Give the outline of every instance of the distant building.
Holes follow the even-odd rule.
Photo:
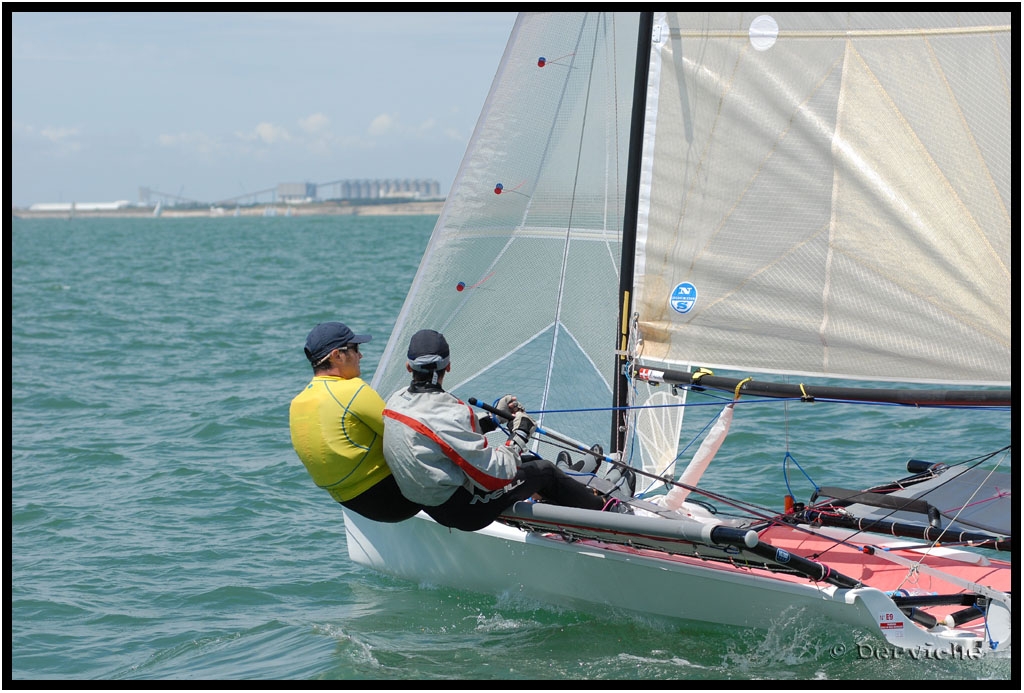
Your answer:
[[[125,200],[111,202],[69,202],[47,203],[39,203],[33,204],[29,207],[29,211],[52,212],[93,211],[113,211],[129,207],[131,203]]]
[[[437,180],[414,179],[345,179],[317,185],[317,198],[324,199],[356,200],[377,199],[440,199],[440,185]]]
[[[277,197],[279,201],[286,203],[300,203],[313,201],[317,196],[317,185],[310,183],[282,183],[277,186]]]

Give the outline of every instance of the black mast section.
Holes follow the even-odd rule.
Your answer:
[[[613,390],[613,406],[611,434],[611,450],[613,454],[624,449],[628,396],[628,381],[624,372],[631,314],[640,180],[647,92],[647,83],[653,27],[653,12],[642,12],[639,18],[639,24],[627,169],[626,190],[620,264],[619,305],[620,328],[617,339],[615,363],[616,374]]]

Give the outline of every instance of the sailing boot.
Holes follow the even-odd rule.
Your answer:
[[[608,492],[608,496],[626,500],[632,498],[635,492],[636,482],[636,475],[631,467],[624,465],[616,465],[606,473],[604,478],[612,484],[612,490]]]
[[[604,510],[606,512],[611,512],[623,514],[634,514],[632,507],[627,503],[615,498],[609,498],[608,502]]]
[[[600,469],[603,456],[603,449],[600,445],[595,443],[590,449],[591,454],[590,458],[585,458],[583,461],[585,467],[592,463],[593,467],[590,471],[595,473]]]
[[[603,453],[599,445],[595,444],[591,449],[592,455],[573,462],[568,452],[564,451],[559,452],[556,458],[556,466],[557,466],[569,471],[585,474],[596,474],[600,466],[600,461]]]
[[[564,450],[559,452],[556,458],[556,467],[566,470],[573,471],[578,471],[571,459],[571,457],[567,451]]]

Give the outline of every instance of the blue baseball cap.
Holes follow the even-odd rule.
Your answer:
[[[340,348],[351,343],[365,343],[371,341],[372,335],[357,335],[346,325],[340,322],[324,322],[316,325],[308,334],[304,348],[305,354],[310,363],[314,364],[321,360],[336,348]]]

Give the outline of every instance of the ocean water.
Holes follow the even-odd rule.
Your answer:
[[[14,220],[11,233],[9,326],[11,453],[8,470],[10,634],[6,679],[11,680],[484,680],[493,685],[537,678],[555,684],[583,679],[628,681],[703,680],[1010,679],[1012,660],[968,661],[837,655],[837,646],[855,638],[795,614],[781,614],[778,627],[766,633],[708,625],[668,623],[600,609],[589,612],[399,580],[364,568],[348,560],[341,509],[311,481],[289,445],[288,402],[310,377],[301,351],[306,332],[316,322],[338,318],[375,335],[363,361],[364,378],[373,373],[435,221],[434,217],[243,218]],[[891,462],[913,456],[953,462],[1010,444],[1011,422],[1007,412],[983,412],[964,417],[924,411],[897,419],[883,408],[855,408],[845,415],[856,436],[838,434],[824,406],[795,429],[767,436],[754,409],[734,423],[729,464],[713,467],[706,480],[717,488],[753,490],[765,504],[780,504],[783,450],[799,441],[801,465],[835,485],[874,484],[880,464],[895,477],[903,472]],[[698,429],[712,414],[688,414]],[[666,594],[665,600],[700,599],[699,595]],[[754,472],[771,480],[751,484]]]

